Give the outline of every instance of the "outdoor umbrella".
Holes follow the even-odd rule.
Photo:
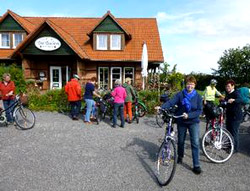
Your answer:
[[[143,85],[142,87],[144,91],[145,88],[145,79],[148,75],[147,69],[148,67],[148,55],[146,43],[144,41],[142,52],[141,66],[142,70],[141,74],[142,73],[143,81]]]

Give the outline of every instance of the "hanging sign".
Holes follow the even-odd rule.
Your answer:
[[[53,37],[40,37],[42,38],[38,38],[35,42],[35,46],[39,49],[45,51],[53,51],[58,49],[59,47],[60,49],[61,43],[58,39],[57,39]]]

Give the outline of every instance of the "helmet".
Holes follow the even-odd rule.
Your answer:
[[[210,84],[216,85],[217,84],[217,80],[215,79],[211,79]]]
[[[80,78],[76,73],[75,75],[74,73],[73,78],[80,80]]]

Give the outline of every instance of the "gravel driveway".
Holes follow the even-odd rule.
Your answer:
[[[164,129],[156,127],[155,118],[149,117],[142,118],[139,124],[126,124],[125,128],[111,128],[109,122],[102,122],[98,125],[85,125],[82,120],[76,121],[72,121],[66,116],[58,113],[42,112],[36,112],[37,120],[36,126],[33,129],[24,131],[17,129],[13,126],[5,127],[0,127],[0,191],[71,191],[94,190],[113,191],[122,190],[126,191],[141,190],[145,191],[162,190],[180,191],[213,190],[221,191],[226,190],[240,190],[245,191],[250,190],[250,129],[249,124],[245,124],[241,127],[240,142],[240,153],[234,155],[229,161],[224,164],[214,164],[208,161],[201,152],[201,162],[203,173],[200,175],[193,174],[191,170],[192,163],[189,139],[186,143],[186,151],[183,165],[178,165],[173,181],[168,186],[161,188],[157,183],[154,174],[156,155],[160,144],[158,140],[164,136]],[[204,123],[201,123],[202,132],[204,132]]]

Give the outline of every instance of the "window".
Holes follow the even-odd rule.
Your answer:
[[[17,33],[13,34],[13,48],[16,48],[18,45],[19,44],[21,43],[23,39],[23,35],[20,33]]]
[[[107,50],[108,49],[107,44],[108,37],[107,39],[108,36],[106,35],[102,35],[98,34],[97,37],[97,50]]]
[[[109,85],[109,68],[107,67],[99,67],[98,72],[98,79],[99,89],[104,89],[102,90],[107,89],[108,89]]]
[[[114,88],[115,82],[117,79],[122,80],[122,74],[121,76],[122,70],[122,68],[120,67],[111,67],[111,88]]]
[[[121,50],[121,35],[110,35],[110,49],[113,50]]]
[[[129,77],[130,78],[132,79],[132,85],[134,81],[134,68],[132,67],[124,67],[124,82],[125,80],[125,79]]]
[[[0,48],[10,48],[10,37],[9,33],[4,33],[0,34]]]

